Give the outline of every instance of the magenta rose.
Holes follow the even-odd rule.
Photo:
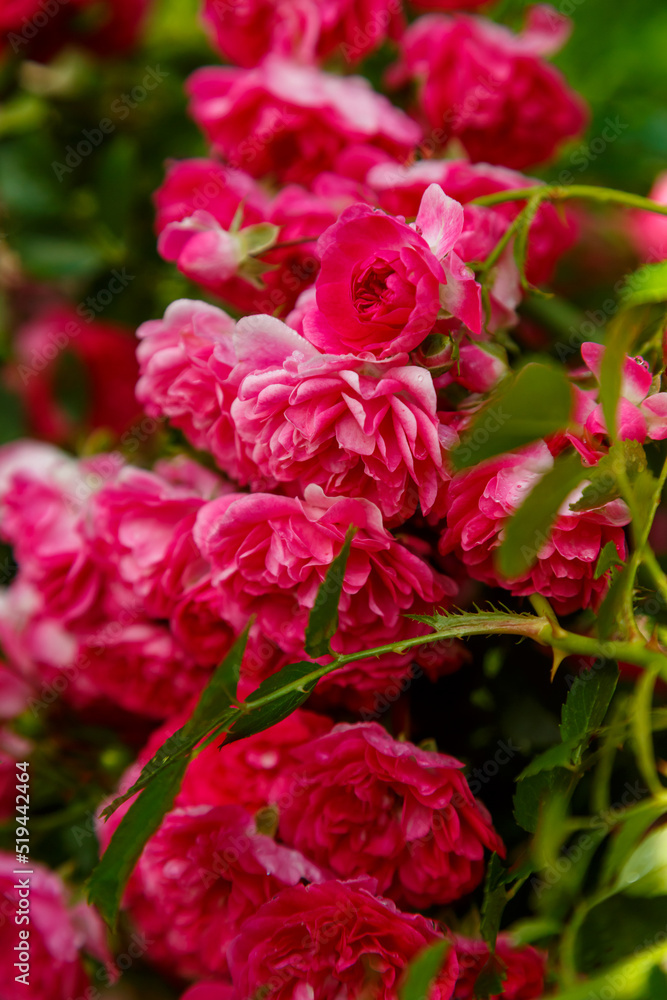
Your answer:
[[[280,811],[280,834],[284,840],[343,879],[368,874],[377,880],[378,892],[396,901],[397,905],[421,908],[452,902],[474,889],[484,874],[484,847],[504,854],[504,848],[485,808],[472,796],[458,760],[392,739],[378,723],[340,725],[294,753],[299,762],[291,775],[283,780],[286,786],[296,778],[304,793]]]
[[[408,156],[421,136],[420,127],[384,97],[373,91],[365,79],[358,77],[339,77],[271,55],[255,68],[246,70],[226,67],[210,67],[199,69],[190,77],[187,88],[191,98],[191,114],[213,146],[232,166],[243,169],[255,177],[273,175],[281,182],[310,183],[321,171],[331,169],[339,153],[351,143],[367,143],[400,158]]]
[[[338,48],[347,63],[357,62],[380,45],[388,35],[396,38],[403,24],[400,0],[261,0],[247,0],[243,3],[222,3],[218,0],[205,0],[203,17],[213,43],[227,61],[246,67],[256,66],[268,54],[272,52],[294,58],[301,62],[317,61],[335,53]]]
[[[297,885],[302,880],[313,881],[322,877],[320,870],[296,851],[275,843],[270,837],[257,833],[251,816],[241,806],[229,805],[213,807],[202,806],[176,809],[167,814],[159,830],[150,838],[130,879],[124,897],[124,905],[149,944],[147,956],[161,968],[184,978],[213,976],[226,973],[228,946],[262,905],[286,887]],[[103,846],[108,845],[113,825],[100,827]]]
[[[29,882],[29,911],[29,923],[18,924],[15,920],[17,912],[21,912],[20,890],[17,886],[16,863],[14,854],[1,853],[0,858],[0,970],[3,1000],[23,1000],[27,996],[34,1000],[69,1000],[73,997],[83,997],[92,987],[84,965],[83,953],[87,952],[109,967],[110,957],[106,945],[103,925],[95,911],[84,903],[71,904],[64,884],[57,875],[38,863],[25,866],[33,874],[23,874],[23,880]],[[19,948],[22,943],[27,945],[28,958],[24,963]],[[29,938],[21,940],[19,932],[27,930]],[[27,973],[27,979],[18,981],[17,977]],[[109,968],[108,979],[115,978]]]
[[[595,570],[600,553],[606,544],[613,543],[621,561],[625,558],[626,546],[623,528],[631,518],[623,500],[615,500],[590,510],[572,511],[569,506],[580,498],[585,483],[564,502],[547,540],[541,545],[534,566],[516,579],[504,580],[494,565],[494,554],[501,542],[504,526],[530,490],[553,465],[553,458],[546,443],[539,442],[524,449],[495,458],[455,475],[447,486],[447,523],[440,540],[440,550],[443,554],[454,552],[462,561],[473,578],[494,585],[502,586],[517,596],[528,596],[536,592],[548,598],[560,615],[599,604],[608,588],[606,574],[596,579]]]
[[[327,495],[362,496],[376,504],[391,524],[406,520],[420,502],[423,513],[430,512],[446,477],[442,449],[453,446],[458,440],[439,425],[436,410],[436,394],[430,373],[409,363],[406,355],[371,363],[355,356],[322,355],[305,340],[301,341],[277,319],[262,316],[240,320],[235,339],[237,353],[252,370],[241,380],[231,414],[248,459],[254,462],[262,474],[279,482],[297,483],[302,491],[310,482],[320,484]],[[262,358],[256,365],[252,362],[258,351]]]
[[[543,996],[546,955],[529,946],[521,947],[514,945],[509,934],[500,934],[497,939],[494,960],[497,970],[503,976],[502,993],[489,995],[488,1000],[537,1000]],[[476,984],[490,960],[490,951],[485,941],[469,939],[456,935],[452,939],[453,964],[436,979],[435,988],[444,992],[443,987],[451,978],[453,966],[457,971],[450,995],[453,1000],[473,1000],[477,995]]]
[[[385,211],[410,217],[416,215],[423,194],[430,183],[439,184],[447,194],[465,206],[474,199],[493,193],[533,187],[541,182],[510,169],[485,163],[470,163],[465,160],[424,160],[407,166],[389,163],[376,164],[368,172],[365,179],[377,196],[380,205]],[[544,201],[540,206],[530,226],[526,263],[526,275],[531,284],[542,284],[550,280],[559,259],[573,244],[577,235],[577,227],[572,214],[564,215],[562,207]],[[454,248],[464,261],[482,258],[487,254],[477,248],[472,249],[466,242],[470,237],[471,224],[485,216],[493,217],[502,225],[501,234],[525,205],[522,201],[509,202],[485,208],[475,207],[475,216],[465,217],[461,238]],[[467,254],[468,249],[484,256],[475,258]]]
[[[506,28],[483,18],[466,15],[431,14],[421,17],[408,28],[402,40],[403,61],[392,74],[395,83],[417,78],[420,84],[419,106],[422,116],[431,128],[431,140],[443,145],[453,138],[458,139],[472,160],[496,163],[521,170],[551,158],[563,142],[581,133],[587,117],[583,101],[566,85],[564,77],[541,58],[560,49],[569,32],[569,21],[545,4],[531,8],[524,33],[516,35]]]
[[[480,288],[453,250],[463,225],[463,208],[436,185],[431,185],[424,194],[414,225],[361,204],[346,209],[335,224],[322,235],[318,244],[321,267],[316,283],[316,308],[306,314],[303,323],[304,333],[310,341],[328,353],[368,352],[383,358],[417,347],[432,329],[442,307],[468,324],[476,334],[481,328]]]
[[[272,1000],[291,1000],[295,997],[310,997],[314,1000],[355,1000],[370,995],[376,1000],[397,1000],[399,982],[406,966],[418,953],[441,936],[432,922],[417,914],[411,915],[399,912],[393,903],[375,895],[372,879],[347,882],[333,881],[285,889],[246,920],[240,933],[231,946],[228,958],[236,1000],[258,995],[260,991],[269,989]],[[432,1000],[440,1000],[437,992]]]

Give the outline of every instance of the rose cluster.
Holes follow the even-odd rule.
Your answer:
[[[543,202],[530,221],[523,269],[512,251],[520,200],[477,205],[483,196],[540,190],[540,182],[519,172],[545,162],[586,124],[583,104],[547,60],[567,39],[568,20],[547,6],[535,6],[519,34],[474,13],[479,2],[415,2],[417,18],[397,0],[205,0],[201,14],[211,41],[227,64],[197,69],[187,83],[191,113],[209,147],[205,157],[171,162],[155,198],[158,253],[220,304],[181,298],[137,329],[136,396],[144,417],[104,378],[104,366],[126,349],[117,332],[97,328],[74,345],[100,384],[96,424],[113,424],[119,450],[74,458],[51,443],[21,441],[0,448],[0,536],[15,560],[0,592],[0,641],[8,665],[0,676],[9,720],[29,704],[36,715],[60,699],[89,722],[151,735],[119,786],[125,792],[162,744],[183,725],[215,668],[249,625],[238,693],[242,698],[284,666],[306,658],[306,626],[321,586],[353,526],[331,650],[337,656],[378,648],[377,656],[349,662],[319,682],[308,705],[269,730],[222,748],[206,745],[190,762],[172,807],[146,845],[123,896],[128,918],[145,943],[146,957],[192,999],[396,1000],[408,963],[436,940],[447,944],[428,1000],[473,1000],[478,978],[495,968],[507,1000],[532,1000],[543,994],[544,955],[501,934],[495,950],[437,919],[480,887],[489,853],[506,851],[487,808],[472,795],[462,761],[389,733],[377,697],[393,700],[424,672],[432,679],[462,666],[468,654],[460,643],[411,646],[429,630],[418,617],[471,600],[477,580],[521,598],[541,593],[561,615],[600,605],[610,577],[596,572],[600,553],[611,544],[622,561],[629,513],[624,501],[581,485],[564,501],[529,570],[508,580],[495,560],[509,519],[562,453],[576,451],[592,472],[611,447],[598,387],[604,348],[585,343],[582,368],[570,370],[571,420],[563,431],[460,471],[451,457],[492,392],[511,374],[506,345],[526,286],[546,283],[576,237],[575,220]],[[36,926],[43,972],[53,958],[56,984],[35,995],[64,1000],[86,988],[80,950],[103,956],[95,919],[45,876],[49,918]],[[616,432],[622,442],[667,438],[667,399],[640,356],[625,360]],[[35,381],[35,433],[65,446],[72,427],[50,400],[47,365]],[[22,332],[19,374],[72,318],[46,313]],[[354,71],[380,47],[393,58],[382,95]],[[133,465],[147,436],[159,426],[162,458]],[[103,850],[127,810],[127,803],[97,828]],[[30,747],[0,730],[10,761]],[[127,4],[108,4],[123,43]],[[129,5],[131,36],[145,5]],[[35,5],[11,5],[25,22]]]

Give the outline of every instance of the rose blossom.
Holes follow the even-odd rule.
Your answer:
[[[457,438],[441,431],[436,412],[436,394],[430,373],[409,363],[406,354],[382,361],[351,356],[323,355],[278,320],[265,316],[242,319],[234,336],[237,355],[251,370],[239,384],[237,397],[232,406],[232,418],[247,455],[267,479],[297,483],[303,490],[308,483],[319,483],[327,495],[362,496],[374,502],[394,524],[406,520],[420,502],[424,514],[432,509],[445,477],[442,455],[443,447],[455,445]]]
[[[360,77],[341,77],[294,64],[271,54],[258,66],[249,70],[224,67],[209,67],[196,70],[187,83],[193,117],[215,149],[233,166],[245,169],[255,177],[274,175],[281,182],[308,183],[323,170],[331,169],[335,156],[350,142],[366,142],[400,158],[408,155],[422,134],[419,126],[382,96],[372,90],[366,80]]]
[[[287,782],[287,789],[283,789],[282,777],[293,764],[293,751],[329,731],[333,724],[328,717],[304,710],[298,710],[269,729],[226,745],[221,751],[216,740],[190,760],[173,807],[241,805],[249,812],[255,813],[281,800],[287,795],[302,796],[301,786]],[[126,791],[138,779],[141,768],[149,762],[166,740],[188,721],[194,709],[192,704],[155,730],[135,762],[125,773],[120,784],[120,792]]]
[[[489,996],[488,1000],[538,1000],[544,993],[545,955],[530,946],[518,947],[513,944],[510,935],[500,934],[496,940],[495,961],[503,976],[502,993]],[[434,989],[441,991],[441,1000],[448,996],[455,1000],[472,1000],[476,996],[475,984],[490,958],[489,946],[483,941],[468,939],[457,935],[452,939],[451,953],[455,956],[456,977],[452,993],[446,994],[445,984],[451,980],[451,970],[446,970],[446,978],[437,977]]]
[[[636,440],[643,444],[647,437],[653,440],[667,439],[667,392],[657,392],[648,364],[642,357],[633,358],[626,357],[623,364],[621,389],[616,418],[618,435],[622,439]],[[606,435],[607,431],[602,404],[589,399],[583,427],[591,435]],[[585,365],[598,381],[605,352],[604,346],[593,342],[587,342],[581,345],[581,352]]]
[[[534,187],[543,183],[513,170],[484,163],[470,163],[465,160],[423,160],[407,166],[388,162],[374,165],[366,175],[366,181],[378,197],[380,206],[386,211],[411,217],[417,214],[421,197],[430,183],[439,184],[447,194],[464,205],[479,197],[499,192]],[[540,205],[530,226],[526,262],[526,277],[531,284],[544,284],[550,280],[558,260],[574,243],[578,229],[571,214],[564,217],[562,208],[545,201]],[[463,260],[484,259],[467,255],[465,241],[474,223],[485,217],[491,217],[501,221],[502,233],[525,206],[523,201],[510,201],[489,207],[475,206],[475,215],[465,216],[461,239],[454,247]]]
[[[505,523],[517,509],[530,490],[553,465],[553,456],[543,441],[518,451],[506,454],[454,475],[447,488],[447,523],[441,537],[440,550],[443,554],[454,552],[462,561],[473,578],[494,585],[501,586],[518,596],[528,596],[536,592],[550,599],[558,613],[565,614],[581,608],[598,606],[609,585],[604,576],[595,580],[595,569],[601,551],[609,541],[615,545],[620,561],[625,558],[626,548],[623,527],[631,519],[623,500],[615,500],[590,510],[574,511],[569,507],[580,498],[585,482],[564,501],[548,538],[541,543],[534,566],[513,580],[503,580],[494,564],[494,553],[500,544]]]
[[[190,300],[178,300],[167,308],[164,319],[145,322],[136,333],[141,342],[137,350],[141,372],[137,387],[137,396],[152,417],[166,417],[185,434],[195,448],[212,452],[220,469],[243,483],[248,482],[256,467],[248,468],[238,447],[236,432],[230,417],[231,404],[236,395],[236,385],[230,377],[236,364],[232,338],[235,322],[223,311],[206,303]]]
[[[432,923],[421,916],[400,913],[391,901],[376,897],[372,880],[365,879],[347,882],[332,881],[285,889],[246,920],[230,948],[229,963],[236,998],[252,997],[268,986],[273,1000],[291,1000],[298,995],[316,1000],[353,1000],[368,995],[377,1000],[396,1000],[398,984],[403,970],[416,955],[440,936]]]
[[[94,0],[70,0],[71,6],[59,2],[51,13],[41,0],[8,0],[0,10],[0,51],[7,46],[22,58],[44,61],[49,60],[65,45],[80,44],[103,56],[121,52],[134,45],[144,25],[151,0],[107,0],[101,12],[103,17],[86,17],[86,10],[94,6]],[[48,19],[48,27],[42,20],[45,13]]]
[[[402,640],[423,633],[423,627],[405,617],[406,613],[421,613],[455,591],[452,581],[435,573],[427,563],[393,538],[384,526],[379,508],[365,499],[326,497],[321,488],[311,483],[302,499],[272,494],[238,494],[210,502],[198,514],[194,534],[196,542],[213,566],[213,583],[237,602],[240,628],[254,614],[263,633],[274,639],[280,648],[295,655],[302,653],[307,617],[330,564],[341,548],[348,526],[355,525],[358,530],[352,542],[339,608],[339,628],[332,645],[340,653]],[[410,653],[396,653],[337,671],[329,684],[351,686],[358,692],[377,690],[379,677],[399,678],[409,673]],[[329,688],[326,682],[318,686],[318,692]]]
[[[244,67],[254,67],[269,53],[274,52],[306,62],[322,59],[340,49],[347,63],[356,62],[380,45],[387,35],[395,36],[403,25],[399,2],[395,0],[285,0],[252,0],[242,5],[221,4],[215,0],[205,0],[203,17],[213,43],[228,61]]]
[[[541,58],[560,49],[569,32],[569,21],[546,5],[538,5],[530,9],[526,29],[518,36],[505,27],[485,19],[468,15],[425,15],[410,25],[402,40],[402,61],[393,73],[393,81],[399,84],[414,78],[420,81],[420,111],[433,130],[433,138],[443,144],[456,136],[472,160],[498,163],[518,169],[540,163],[552,157],[563,141],[580,133],[587,119],[582,100],[567,87],[561,74]]]
[[[431,185],[424,194],[414,226],[361,203],[346,209],[335,224],[322,235],[318,243],[321,267],[316,283],[316,308],[306,314],[303,323],[304,334],[315,345],[330,353],[371,352],[382,358],[417,347],[433,327],[441,306],[464,322],[477,334],[481,328],[481,308],[480,287],[452,248],[460,235],[463,224],[463,208],[436,185]]]
[[[284,785],[297,778],[305,793],[280,810],[280,837],[344,879],[366,873],[378,881],[378,892],[395,900],[399,905],[420,908],[449,903],[471,891],[483,878],[485,846],[504,855],[503,843],[494,831],[487,811],[473,796],[461,771],[464,765],[452,757],[419,749],[411,743],[394,740],[378,723],[341,724],[293,753],[299,762]]]
[[[83,996],[90,987],[90,981],[84,967],[81,952],[86,951],[102,962],[110,962],[102,923],[95,911],[83,902],[71,906],[62,879],[42,865],[31,861],[29,881],[29,912],[29,923],[16,924],[15,919],[20,903],[14,854],[1,853],[0,858],[0,903],[3,915],[0,919],[0,973],[3,984],[3,1000],[23,1000],[27,995],[33,1000],[63,1000]],[[29,954],[27,962],[21,963],[21,952],[16,949],[24,943]],[[27,973],[27,979],[19,981],[15,978]]]
[[[648,263],[656,263],[667,259],[667,217],[656,212],[640,211],[632,211],[628,219],[628,230],[637,250],[643,260]],[[648,196],[654,201],[663,206],[667,205],[667,172],[663,172],[657,176]]]
[[[133,392],[138,372],[135,357],[135,343],[131,331],[118,324],[93,320],[93,310],[83,321],[75,309],[64,304],[42,310],[17,331],[14,343],[17,362],[10,370],[10,377],[24,403],[31,433],[57,444],[63,444],[97,429],[109,430],[119,437],[141,413]],[[85,379],[88,396],[84,414],[74,419],[57,395],[58,378],[68,358],[73,358],[82,368],[79,379]]]
[[[320,870],[296,851],[277,844],[269,837],[255,832],[252,818],[242,807],[228,805],[215,807],[201,806],[171,810],[146,845],[126,889],[124,903],[134,922],[149,942],[148,957],[162,968],[183,977],[204,977],[226,972],[228,945],[258,909],[284,887],[297,885],[301,879],[314,880],[322,877]],[[101,826],[100,832],[105,847],[112,828]]]

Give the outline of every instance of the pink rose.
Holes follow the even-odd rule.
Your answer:
[[[87,17],[87,8],[94,6],[93,0],[74,0],[66,6],[59,4],[51,14],[40,0],[8,0],[0,11],[0,49],[9,48],[20,57],[43,61],[50,59],[65,45],[80,44],[101,55],[109,55],[126,50],[135,44],[143,28],[151,0],[108,0],[94,18]],[[46,12],[48,19],[48,26],[42,19]]]
[[[277,844],[269,837],[256,833],[251,816],[241,807],[229,805],[216,807],[204,806],[176,809],[167,814],[159,830],[150,838],[130,879],[124,898],[124,905],[149,944],[148,957],[163,969],[185,978],[213,976],[226,973],[228,946],[258,909],[285,887],[297,885],[301,879],[312,881],[322,878],[320,870],[296,851]],[[104,826],[100,830],[104,845],[108,842],[110,830]]]
[[[441,306],[467,323],[476,334],[481,330],[480,287],[452,249],[460,235],[463,224],[463,208],[435,185],[425,191],[414,226],[363,205],[355,205],[345,210],[335,224],[322,235],[318,244],[322,265],[316,283],[316,307],[303,318],[304,333],[312,343],[330,353],[371,352],[382,358],[417,347],[433,328]]]
[[[657,391],[648,363],[640,356],[635,358],[626,357],[623,365],[621,389],[617,412],[618,435],[622,439],[636,440],[642,443],[647,439],[660,440],[667,438],[667,393]],[[607,435],[607,430],[602,405],[589,398],[587,410],[582,421],[584,430],[593,435]],[[580,348],[586,368],[599,379],[605,347],[593,342],[585,342]]]
[[[396,1000],[398,986],[403,970],[416,955],[440,936],[432,923],[421,916],[401,913],[391,902],[374,896],[372,879],[347,882],[333,881],[285,889],[246,920],[239,935],[230,946],[229,961],[236,1000],[253,996],[268,985],[273,1000],[291,1000],[295,997],[311,997],[315,1000],[351,1000],[368,995],[377,1000]]]
[[[233,166],[241,168],[256,177],[273,174],[282,182],[308,183],[323,170],[330,169],[338,153],[350,142],[366,142],[400,158],[409,155],[421,133],[419,126],[382,96],[374,92],[364,78],[336,76],[289,62],[276,56],[269,56],[257,67],[249,70],[221,67],[201,68],[191,76],[188,84],[192,115],[216,150]]]
[[[454,137],[461,142],[472,160],[499,163],[519,170],[552,158],[563,141],[580,133],[586,123],[586,112],[582,100],[567,87],[561,74],[541,58],[560,49],[569,31],[569,21],[546,5],[538,5],[529,12],[527,26],[520,36],[488,20],[467,15],[448,16],[436,14],[422,16],[407,29],[402,42],[402,62],[392,75],[397,84],[413,77],[420,81],[420,109],[422,116],[434,131],[433,136],[443,144]]]
[[[73,307],[60,305],[45,309],[18,330],[14,342],[16,362],[8,371],[11,382],[24,402],[30,432],[41,438],[62,445],[100,428],[120,436],[141,413],[133,392],[137,374],[134,339],[130,330],[117,324],[95,320],[94,310],[86,308],[84,321]],[[87,390],[89,398],[81,415],[74,419],[57,396],[57,388],[64,366],[73,359],[80,368],[76,387]]]
[[[545,955],[530,946],[516,947],[508,934],[500,934],[496,943],[495,959],[504,976],[501,994],[493,994],[487,1000],[537,1000],[543,996],[545,972]],[[456,978],[451,996],[453,1000],[472,1000],[476,995],[475,984],[490,958],[489,946],[481,940],[467,939],[458,935],[453,937],[451,952],[455,955],[454,963],[457,969]],[[443,980],[439,976],[434,988],[443,990]]]
[[[71,906],[64,884],[58,876],[40,864],[33,862],[28,867],[33,874],[25,874],[24,881],[29,882],[29,924],[17,924],[14,919],[17,912],[25,912],[17,885],[15,854],[2,853],[0,857],[0,904],[3,916],[0,920],[0,970],[3,1000],[23,1000],[27,995],[33,1000],[63,1000],[83,996],[91,986],[83,962],[82,952],[87,951],[102,963],[110,963],[102,922],[94,911],[83,902]],[[25,953],[19,949],[25,944]],[[16,980],[26,974],[26,979]]]
[[[199,982],[192,986],[182,995],[181,1000],[233,1000],[234,992],[231,983],[220,980],[206,982]]]
[[[446,476],[443,466],[443,446],[456,444],[456,438],[441,434],[436,412],[436,395],[430,373],[409,364],[405,354],[383,361],[371,362],[355,356],[323,355],[273,317],[253,317],[240,320],[235,337],[237,353],[250,368],[259,349],[262,358],[241,381],[231,414],[248,457],[269,480],[297,483],[302,490],[309,483],[318,483],[328,496],[361,496],[374,502],[392,523],[404,522],[420,502],[424,514],[431,510]]]
[[[527,596],[536,592],[550,599],[558,614],[566,614],[579,609],[598,606],[609,586],[605,576],[595,579],[595,569],[601,551],[608,542],[614,543],[621,561],[625,558],[626,548],[623,526],[631,520],[624,501],[615,500],[590,510],[572,511],[569,506],[579,499],[586,483],[566,499],[547,540],[540,547],[535,565],[521,576],[505,581],[495,568],[494,553],[500,544],[505,523],[534,485],[553,466],[553,458],[546,444],[540,442],[520,451],[495,458],[455,475],[447,487],[447,523],[440,540],[440,550],[443,554],[454,552],[462,561],[473,578],[494,585],[502,586],[517,596]]]
[[[297,784],[284,790],[279,785],[283,776],[293,764],[294,751],[330,730],[333,724],[328,717],[304,710],[298,710],[269,729],[227,745],[221,751],[216,741],[200,751],[189,763],[174,804],[175,808],[202,806],[240,805],[253,814],[273,804],[284,805],[287,795],[300,796],[303,790]],[[120,785],[120,792],[127,790],[139,776],[140,770],[155,754],[169,737],[189,720],[193,706],[189,706],[154,731],[135,762],[125,773]],[[119,812],[125,812],[127,807],[123,806]]]
[[[406,167],[400,164],[384,163],[373,166],[366,176],[367,183],[376,193],[381,207],[386,211],[411,217],[417,213],[422,195],[430,183],[437,183],[452,197],[464,205],[479,197],[497,192],[533,187],[541,182],[510,169],[483,163],[470,163],[464,160],[423,160]],[[530,228],[526,265],[526,275],[531,284],[543,284],[550,280],[558,260],[573,244],[577,235],[577,227],[572,213],[563,218],[562,208],[545,201],[538,210]],[[475,207],[475,217],[491,216],[502,222],[502,233],[526,204],[512,201],[487,208]],[[461,240],[455,245],[456,252],[465,260],[480,259],[467,255],[464,241],[472,228],[467,216],[464,220]]]
[[[220,468],[234,478],[247,482],[247,472],[240,463],[235,431],[228,414],[237,389],[229,377],[236,363],[232,340],[235,323],[224,311],[205,303],[189,300],[180,300],[168,306],[163,320],[153,320],[142,324],[136,334],[142,340],[137,350],[140,366],[140,376],[137,386],[137,396],[151,417],[166,417],[185,434],[195,448],[213,452]]]
[[[318,589],[334,556],[339,552],[347,529],[352,523],[359,528],[353,540],[339,608],[339,630],[332,644],[341,653],[421,635],[422,627],[406,618],[405,613],[421,613],[418,608],[431,608],[455,591],[451,581],[435,573],[426,562],[393,539],[383,524],[380,510],[368,500],[326,497],[320,487],[313,484],[306,489],[303,500],[272,494],[238,494],[211,502],[198,513],[194,539],[213,566],[213,583],[238,606],[238,626],[244,626],[250,615],[256,615],[259,628],[283,650],[296,656],[302,654],[306,622]],[[338,671],[328,683],[373,691],[377,686],[378,670],[398,678],[409,673],[410,654],[391,654],[376,663],[370,661]],[[318,691],[329,689],[327,683],[319,683]]]
[[[667,217],[656,213],[645,211],[637,211],[631,213],[628,220],[628,226],[631,237],[640,256],[646,263],[656,263],[667,259]],[[649,193],[649,197],[662,206],[667,205],[667,172],[663,172],[657,176]]]
[[[377,880],[379,893],[396,901],[398,905],[420,908],[453,902],[474,889],[484,876],[484,847],[504,854],[504,848],[484,807],[475,800],[461,771],[463,765],[454,758],[420,749],[412,744],[395,740],[377,723],[338,725],[331,731],[294,752],[299,762],[290,776],[283,779],[285,788],[296,780],[305,792],[280,810],[280,834],[284,841],[330,869],[342,879],[367,874]]]
[[[241,4],[221,3],[217,0],[204,0],[204,19],[213,43],[228,61],[249,68],[256,66],[269,53],[278,53],[305,62],[320,60],[340,50],[346,62],[357,62],[380,45],[388,35],[396,37],[403,24],[400,0],[285,0],[254,0]]]

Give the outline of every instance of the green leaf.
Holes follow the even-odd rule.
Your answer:
[[[665,923],[665,898],[642,899],[624,894],[619,894],[602,899],[593,906],[585,917],[578,931],[574,957],[577,971],[586,974],[594,974],[620,960],[629,958],[644,946],[661,938]],[[633,994],[633,1000],[638,1000],[643,994]]]
[[[223,745],[242,739],[269,728],[286,718],[306,701],[317,683],[319,677],[310,677],[317,669],[318,665],[310,661],[304,661],[288,665],[262,682],[256,690],[241,704],[230,729],[226,734]],[[266,704],[254,705],[255,702],[264,700],[272,695],[276,695]],[[295,688],[284,690],[286,686],[293,684],[299,682]]]
[[[230,714],[231,704],[235,701],[240,668],[248,637],[249,625],[237,640],[221,664],[216,670],[201,695],[199,701],[187,723],[170,736],[153,757],[143,768],[137,780],[124,794],[115,798],[101,815],[106,816],[115,811],[119,805],[133,796],[176,760],[187,758],[199,742],[213,729],[219,727]]]
[[[626,895],[646,897],[663,896],[667,895],[667,826],[663,826],[648,835],[633,852],[621,869],[614,887],[617,892],[623,891]]]
[[[507,969],[504,963],[498,959],[495,955],[490,955],[481,970],[475,981],[473,989],[473,997],[477,1000],[486,1000],[486,998],[502,996],[503,990],[503,986],[507,973]]]
[[[501,919],[507,900],[506,886],[509,876],[498,855],[493,852],[487,868],[484,889],[484,895],[481,910],[481,936],[489,946],[491,953],[495,951],[496,940],[499,932]]]
[[[538,829],[540,814],[546,800],[563,788],[570,774],[558,767],[550,770],[543,770],[528,777],[524,775],[518,783],[513,801],[513,814],[516,821],[523,829],[534,834]]]
[[[622,867],[632,854],[640,840],[648,829],[665,814],[665,803],[649,799],[628,810],[626,815],[620,815],[602,863],[600,880],[604,884],[616,879]],[[644,788],[644,792],[649,791]]]
[[[534,564],[540,550],[548,540],[550,530],[557,516],[559,509],[570,493],[588,476],[589,470],[583,466],[578,453],[574,452],[557,457],[552,469],[543,476],[525,498],[505,527],[503,540],[496,554],[497,567],[508,580],[520,576]]]
[[[594,578],[598,579],[604,575],[610,569],[623,566],[623,562],[620,558],[615,544],[611,541],[606,543],[599,555],[594,574]]]
[[[431,985],[445,962],[450,945],[449,941],[442,939],[424,949],[409,963],[402,984],[399,989],[399,1000],[426,1000]]]
[[[606,595],[598,611],[597,630],[599,638],[603,641],[609,639],[618,627],[619,621],[622,615],[626,588],[631,570],[629,564],[624,564],[620,571],[613,573],[610,585]]]
[[[559,767],[567,768],[571,766],[572,758],[580,743],[579,739],[575,737],[556,745],[537,755],[518,776],[516,780],[520,782],[544,771],[549,771]]]
[[[239,237],[241,241],[244,252],[248,255],[256,255],[270,249],[275,243],[280,232],[280,227],[270,223],[264,222],[245,227],[239,233]]]
[[[564,429],[568,424],[572,407],[572,388],[564,370],[553,365],[531,362],[504,382],[485,407],[476,415],[470,428],[459,445],[450,455],[456,469],[464,469]]]
[[[620,294],[620,304],[625,308],[667,301],[667,260],[659,263],[645,265],[629,276],[625,285]]]
[[[306,653],[316,659],[330,653],[330,640],[338,628],[338,609],[350,547],[357,528],[350,526],[346,534],[344,543],[339,553],[332,562],[316,596],[314,605],[310,613],[306,630],[305,643]]]
[[[578,764],[581,757],[581,750],[588,742],[597,729],[601,726],[617,685],[619,673],[616,663],[605,659],[599,667],[581,676],[576,677],[562,710],[562,719],[560,727],[561,736],[564,743],[575,743],[578,747],[573,756],[573,763]]]
[[[94,870],[89,881],[88,896],[90,903],[96,907],[109,926],[115,925],[125,885],[141,854],[145,843],[159,827],[165,814],[171,807],[178,791],[188,762],[183,759],[173,762],[159,774],[132,804],[121,821],[100,861]]]
[[[613,995],[613,1000],[643,1000],[651,980],[653,968],[663,962],[667,956],[667,944],[662,942],[643,948],[639,948],[628,958],[605,969],[597,975],[556,992],[549,1000],[595,1000]],[[654,922],[653,937],[645,938],[643,943],[656,939]]]

